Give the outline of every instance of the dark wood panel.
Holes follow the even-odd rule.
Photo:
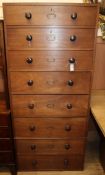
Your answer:
[[[10,132],[9,127],[0,127],[0,138],[6,138],[10,137]]]
[[[11,89],[11,93],[14,94],[89,94],[90,88],[90,76],[91,76],[90,72],[49,72],[51,73],[45,72],[12,72],[10,73]]]
[[[31,170],[29,171],[38,170],[82,170],[83,168],[83,164],[84,158],[83,156],[79,156],[75,155],[71,157],[69,156],[36,156],[32,155],[34,156],[19,156],[18,159],[18,170]]]
[[[70,71],[70,62],[74,61],[74,69],[75,71],[82,70],[82,71],[91,70],[93,65],[93,51],[39,51],[8,51],[8,69],[10,70],[14,70],[16,71],[25,70],[32,71],[30,70],[39,71]]]
[[[0,162],[1,166],[3,164],[12,164],[14,162],[13,153],[11,152],[0,152]]]
[[[86,137],[87,129],[87,119],[83,118],[75,118],[77,119],[69,118],[34,118],[15,118],[13,119],[14,129],[15,137],[18,138],[22,137],[33,138],[69,138],[67,139],[71,138]]]
[[[12,107],[13,117],[36,117],[40,116],[43,117],[47,116],[58,117],[72,117],[81,116],[86,117],[88,113],[88,104],[89,96],[87,95],[48,95],[12,95]]]
[[[2,138],[4,139],[0,139],[0,151],[9,151],[13,149],[12,144],[12,140],[10,139],[6,139]]]
[[[29,139],[31,140],[23,139],[25,140],[20,139],[16,139],[15,142],[16,142],[17,154],[22,155],[31,154],[32,155],[66,155],[71,154],[69,155],[73,154],[77,155],[78,154],[83,155],[84,153],[85,145],[85,141],[87,140],[83,139],[71,140],[67,139],[63,140],[59,139],[51,139],[53,140],[49,139],[45,140],[44,138],[43,140],[37,139]]]
[[[3,114],[4,113],[0,114],[0,126],[9,126],[10,122],[9,123],[10,117],[10,116],[8,112],[6,114],[6,112]]]
[[[90,25],[95,26],[96,24],[96,15],[97,11],[96,7],[86,7],[86,5],[80,6],[77,5],[71,6],[71,4],[68,4],[68,6],[61,5],[57,6],[56,4],[54,5],[48,5],[44,6],[35,4],[32,5],[23,5],[5,6],[4,9],[4,16],[6,21],[6,25],[46,25],[58,25],[56,26],[65,25],[65,26],[72,25],[76,26],[81,25],[86,25],[86,26]],[[26,15],[30,18],[31,19],[27,19]],[[74,19],[71,18],[75,17],[74,18]],[[77,14],[77,19],[76,17]],[[84,14],[86,15],[83,15]],[[71,17],[72,16],[74,17]]]
[[[60,28],[55,28],[51,27],[45,28],[30,28],[26,27],[28,28],[9,28],[7,31],[7,49],[10,50],[22,50],[27,49],[25,50],[38,49],[47,49],[55,50],[64,49],[68,50],[76,49],[74,50],[83,49],[94,49],[94,42],[95,30],[93,29],[84,29],[78,28],[80,29]],[[32,38],[32,40],[31,41],[27,41]]]

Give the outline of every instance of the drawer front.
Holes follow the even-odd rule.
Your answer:
[[[0,152],[0,164],[10,164],[14,162],[14,160],[12,152]]]
[[[84,137],[86,136],[87,128],[87,119],[83,118],[75,118],[77,119],[69,118],[42,118],[44,119],[40,118],[14,118],[13,122],[14,124],[14,133],[16,138],[24,137],[35,138],[69,138]]]
[[[0,114],[0,126],[9,126],[9,116],[8,115],[4,115]]]
[[[71,157],[69,156],[36,156],[32,155],[34,156],[19,156],[18,159],[18,170],[32,170],[30,171],[35,170],[82,170],[83,168],[83,158],[84,160],[83,156],[79,156],[75,155]]]
[[[84,139],[78,140],[65,140],[67,139],[63,140],[53,139],[54,140],[49,139],[47,140],[43,139],[43,140],[38,139],[34,140],[33,139],[29,140],[24,140],[26,139],[23,140],[17,139],[15,140],[16,144],[17,154],[20,155],[30,154],[32,155],[36,154],[34,155],[55,155],[59,154],[57,155],[76,154],[74,155],[78,154],[83,155],[84,153],[85,145],[85,141]]]
[[[89,94],[90,86],[90,76],[91,76],[89,72],[50,72],[51,73],[45,72],[11,72],[10,74],[11,86],[11,90],[12,94]]]
[[[36,3],[36,5],[32,4],[34,5],[13,5],[5,6],[4,11],[5,9],[4,14],[5,20],[7,25],[47,25],[56,25],[58,26],[63,25],[67,26],[72,25],[76,26],[83,25],[87,26],[90,25],[95,26],[96,24],[96,16],[97,10],[95,6],[91,7],[87,6],[78,6],[80,5],[70,6],[69,4],[66,6],[58,5],[60,6],[51,5],[47,5],[47,4],[43,6],[39,5],[39,7]],[[83,15],[84,14],[86,15]]]
[[[8,127],[0,127],[0,138],[6,138],[10,137],[10,132]]]
[[[36,117],[40,116],[43,117],[47,116],[58,117],[62,117],[83,116],[83,117],[87,115],[88,111],[88,104],[89,96],[87,95],[49,95],[12,95],[12,106],[13,116],[16,117]]]
[[[93,29],[88,29],[62,28],[17,28],[11,29],[13,28],[9,28],[7,31],[7,44],[8,50],[24,50],[24,49],[28,50],[35,49],[33,50],[42,49],[49,49],[54,50],[63,49],[67,50],[67,49],[71,50],[73,49],[77,50],[82,49],[94,49],[94,42],[95,30]],[[30,40],[32,41],[29,41]]]
[[[0,139],[0,151],[8,151],[12,150],[12,140],[10,139]]]
[[[90,70],[88,71],[92,70],[93,64],[93,51],[8,51],[8,66],[9,70],[23,70],[46,71],[70,71],[70,62],[73,62],[74,66],[74,70],[76,71],[81,70],[83,71]]]

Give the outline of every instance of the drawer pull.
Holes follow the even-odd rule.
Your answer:
[[[64,162],[64,166],[68,166],[69,162],[69,160],[65,159]]]
[[[32,18],[32,14],[30,12],[26,12],[25,15],[26,19],[30,20]]]
[[[71,35],[73,36],[70,36],[70,41],[73,42],[76,40],[76,36],[75,35]]]
[[[68,84],[69,86],[73,86],[74,82],[72,80],[68,80]]]
[[[70,149],[70,145],[69,144],[65,144],[64,146],[66,150]]]
[[[32,144],[31,146],[31,150],[35,150],[36,149],[36,145]]]
[[[65,127],[65,131],[70,131],[71,129],[71,127],[68,123]]]
[[[69,59],[69,63],[75,63],[75,57],[74,59],[73,57]]]
[[[34,107],[34,104],[29,104],[28,107],[30,109],[34,109],[35,105]]]
[[[37,161],[35,160],[32,161],[32,166],[36,166],[37,165]]]
[[[72,108],[72,104],[67,104],[67,109],[71,109]]]
[[[34,61],[33,60],[31,57],[28,57],[26,60],[27,63],[30,64]]]
[[[52,19],[56,18],[56,14],[54,13],[51,13],[47,14],[47,16],[48,19]]]
[[[28,83],[27,81],[28,86],[32,86],[33,84],[33,80],[28,80]]]
[[[77,13],[72,13],[71,15],[71,19],[74,20],[78,19],[77,18]]]
[[[30,42],[31,40],[32,42],[32,35],[27,35],[26,38],[26,40]]]
[[[31,126],[29,127],[30,131],[33,131],[31,132],[35,131],[36,127],[35,129],[35,126]]]

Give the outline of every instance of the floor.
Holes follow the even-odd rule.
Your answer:
[[[60,171],[62,172],[58,171],[44,172],[29,172],[31,173],[24,172],[20,173],[19,171],[18,175],[105,175],[105,173],[104,173],[100,163],[99,160],[98,150],[98,146],[97,143],[93,142],[89,142],[87,148],[86,156],[85,160],[85,164],[84,171]],[[0,173],[0,175],[10,175],[10,173],[7,173],[4,172]]]

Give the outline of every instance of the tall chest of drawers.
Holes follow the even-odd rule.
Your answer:
[[[93,66],[94,45],[96,29],[98,7],[94,4],[71,4],[67,3],[65,4],[39,3],[6,3],[4,6],[5,34],[6,40],[7,60],[7,64],[9,84],[9,89],[11,105],[13,126],[17,160],[17,167],[18,171],[27,170],[27,171],[38,170],[79,170],[83,169],[88,123],[89,104],[91,84],[91,77]]]

